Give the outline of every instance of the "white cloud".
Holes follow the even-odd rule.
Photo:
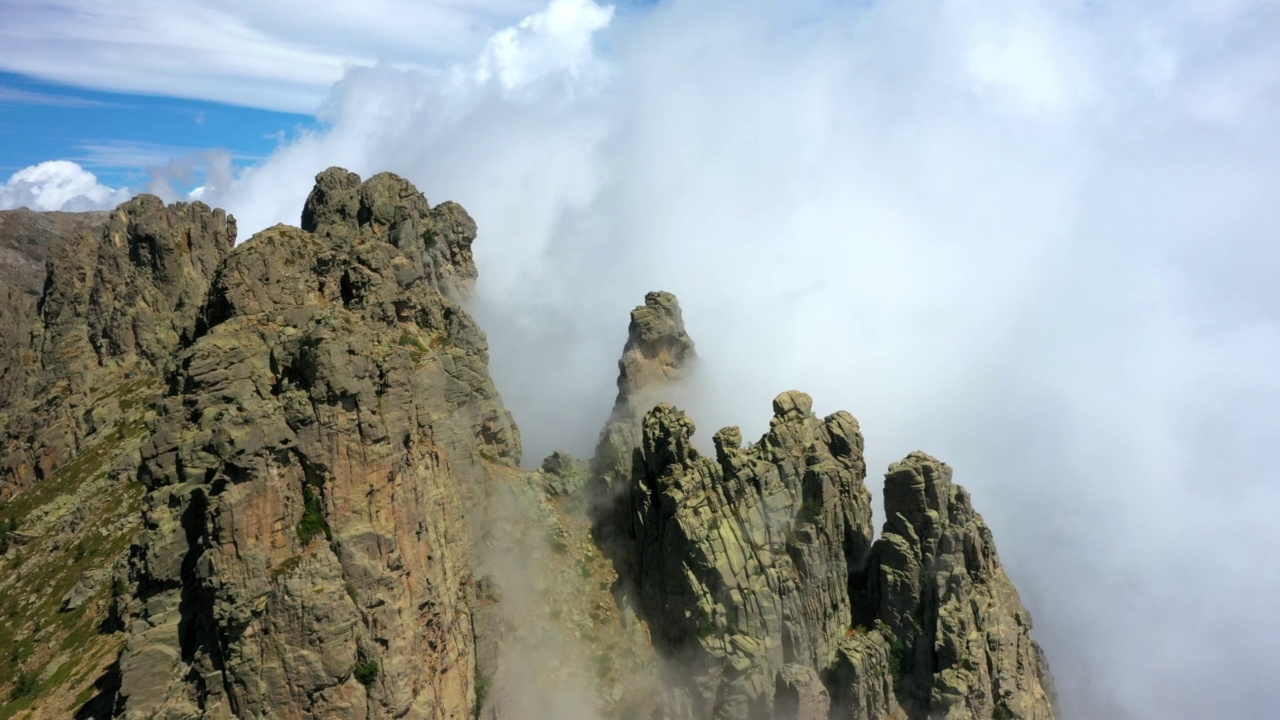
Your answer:
[[[588,2],[560,2],[545,15],[498,34],[474,63],[428,72],[383,67],[350,71],[328,101],[329,130],[304,137],[218,191],[248,230],[295,218],[315,172],[330,164],[405,173],[433,198],[463,201],[481,224],[479,314],[490,334],[496,377],[536,456],[560,443],[587,452],[607,411],[628,310],[651,288],[677,291],[704,360],[698,397],[689,398],[704,439],[724,423],[763,431],[772,394],[792,386],[810,391],[824,411],[846,407],[862,419],[873,469],[920,447],[949,460],[995,527],[1000,547],[1034,613],[1071,717],[1157,718],[1261,716],[1279,704],[1270,649],[1280,642],[1267,600],[1280,590],[1267,553],[1280,537],[1270,517],[1280,505],[1269,457],[1280,423],[1280,296],[1273,289],[1280,253],[1269,239],[1279,219],[1268,189],[1280,186],[1280,101],[1275,84],[1280,21],[1259,2],[1209,10],[1199,3],[1099,6],[1087,3],[724,3],[678,0],[611,19]],[[579,19],[562,38],[551,31],[557,11]],[[607,58],[584,55],[589,36],[608,45]],[[502,74],[483,69],[500,57],[521,57]],[[506,50],[522,43],[556,46],[522,56]]]
[[[114,189],[100,183],[95,175],[74,162],[59,160],[44,162],[21,170],[13,174],[0,188],[0,209],[24,207],[39,211],[76,211],[109,209],[132,196],[128,189]]]
[[[33,105],[70,108],[96,108],[115,107],[115,104],[84,97],[73,95],[46,93],[36,92],[8,86],[0,85],[0,105]]]
[[[589,2],[553,2],[545,11],[524,19],[518,25],[501,30],[488,40],[476,68],[476,81],[483,84],[496,77],[505,92],[512,93],[528,87],[542,77],[562,71],[567,73],[571,82],[593,59],[592,44],[593,34],[609,25],[614,13],[614,7],[601,7]]]
[[[288,0],[266,3],[247,0],[118,0],[107,3],[84,0],[51,0],[39,3],[0,0],[0,70],[93,88],[195,98],[280,110],[310,113],[347,66],[378,61],[420,66],[475,54],[492,32],[538,8],[537,0],[492,0],[463,3],[445,1],[383,0],[355,3],[326,0]]]
[[[202,187],[202,197],[236,212],[243,236],[278,221],[295,222],[314,174],[330,164],[407,175],[434,200],[458,199],[478,218],[481,319],[490,336],[495,374],[535,456],[560,443],[587,452],[607,413],[628,311],[651,288],[677,292],[705,363],[692,407],[703,440],[724,423],[762,432],[772,395],[791,386],[810,391],[824,412],[846,407],[862,420],[873,471],[919,447],[950,461],[994,527],[1001,550],[1036,618],[1071,717],[1156,718],[1263,717],[1280,705],[1273,649],[1280,641],[1269,599],[1280,593],[1280,573],[1271,572],[1280,494],[1270,463],[1279,425],[1280,251],[1271,239],[1280,220],[1272,189],[1280,185],[1280,21],[1271,2],[1012,2],[872,3],[676,0],[615,16],[587,0],[558,0],[542,15],[469,45],[476,59],[427,70],[390,65],[349,69],[324,106],[329,129],[304,135],[235,179],[226,171]]]

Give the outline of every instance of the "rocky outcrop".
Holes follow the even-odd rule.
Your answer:
[[[363,183],[344,170],[322,172],[304,214],[305,230],[278,226],[253,237],[222,262],[200,315],[198,336],[181,352],[150,443],[144,447],[141,476],[149,488],[144,532],[129,566],[128,641],[121,657],[120,715],[124,717],[351,717],[470,718],[475,700],[471,539],[465,498],[486,481],[487,464],[519,461],[520,439],[488,376],[486,338],[450,295],[476,273],[469,260],[470,222],[456,205],[437,212],[405,180],[385,173]]]
[[[36,212],[24,207],[14,210],[0,211],[0,288],[10,288],[34,298],[39,298],[45,277],[45,263],[51,249],[65,238],[87,232],[92,236],[100,236],[109,216],[108,212]]]
[[[677,718],[756,717],[773,713],[776,688],[788,687],[797,713],[821,705],[827,691],[818,692],[811,681],[831,664],[850,629],[854,613],[849,587],[860,571],[872,541],[870,496],[864,485],[863,441],[857,422],[847,412],[816,418],[809,396],[792,390],[777,397],[770,431],[751,447],[744,449],[738,428],[725,428],[714,435],[715,457],[700,455],[691,443],[694,427],[688,417],[670,405],[660,405],[644,416],[641,461],[628,502],[631,525],[625,532],[633,551],[624,563],[643,618],[648,622],[657,648],[668,661],[668,712]]]
[[[919,451],[891,466],[885,480],[885,526],[875,547],[869,595],[875,606],[877,620],[901,645],[899,693],[914,707],[926,709],[929,717],[968,720],[997,717],[1042,720],[1053,717],[1053,688],[1044,654],[1031,637],[1031,619],[999,561],[991,531],[971,505],[968,492],[953,483],[951,467]]]
[[[390,173],[379,174],[362,183],[356,174],[336,167],[317,176],[316,184],[303,209],[301,220],[302,229],[324,238],[377,237],[396,248],[409,260],[439,289],[456,297],[466,296],[473,288],[477,273],[471,249],[477,229],[474,221],[460,205],[446,201],[431,208],[420,192],[400,178]]]
[[[684,328],[682,312],[674,294],[659,291],[646,294],[643,305],[635,308],[631,313],[627,342],[619,362],[618,393],[613,413],[613,419],[637,418],[655,404],[654,396],[682,377],[695,356],[695,345]]]
[[[616,479],[630,477],[632,469],[632,453],[641,445],[640,418],[659,402],[673,400],[681,381],[686,378],[696,358],[695,346],[684,327],[682,313],[676,297],[670,293],[658,291],[646,294],[644,305],[636,307],[631,313],[627,342],[619,362],[618,393],[609,419],[601,433],[594,459],[594,475],[607,487],[612,487]]]
[[[1028,614],[999,562],[990,531],[944,463],[918,452],[891,466],[885,480],[885,525],[875,540],[861,428],[849,412],[817,417],[810,396],[792,389],[774,398],[768,432],[749,444],[736,426],[720,429],[699,447],[692,419],[676,407],[696,356],[674,295],[655,291],[632,314],[614,405],[591,462],[554,452],[535,472],[520,470],[521,439],[488,374],[487,339],[460,304],[473,288],[475,223],[459,205],[429,203],[409,182],[389,173],[369,179],[334,167],[318,175],[298,228],[276,225],[234,249],[235,220],[198,203],[166,206],[145,195],[49,244],[40,300],[12,288],[0,310],[0,427],[5,477],[1,479],[0,690],[18,692],[39,717],[79,716],[137,718],[589,718],[899,720],[1054,717],[1053,687]]]
[[[63,223],[75,232],[56,236],[48,249],[46,280],[37,306],[16,303],[12,293],[0,318],[0,357],[9,361],[0,388],[8,412],[0,417],[0,497],[6,497],[52,474],[105,431],[123,420],[115,388],[128,381],[143,381],[170,368],[175,350],[194,332],[196,317],[218,263],[231,251],[236,235],[234,219],[201,203],[165,205],[155,196],[141,195],[115,209],[101,226],[93,222]]]
[[[665,402],[643,412],[647,399],[669,393],[693,353],[673,297],[652,293],[632,315],[631,333],[620,365],[619,398],[594,460],[607,500],[596,506],[597,532],[618,568],[624,603],[633,604],[663,662],[661,716],[671,718],[1025,718],[1052,718],[1052,691],[1043,655],[1030,636],[1030,619],[995,557],[990,533],[944,465],[919,453],[892,467],[886,479],[886,523],[883,537],[874,543],[861,433],[857,421],[845,411],[818,419],[807,394],[788,390],[774,400],[769,432],[745,448],[738,427],[724,428],[713,435],[714,457],[700,454],[693,443],[694,422]]]

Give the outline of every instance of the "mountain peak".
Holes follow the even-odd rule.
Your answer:
[[[654,291],[646,294],[644,304],[631,310],[628,338],[619,362],[618,394],[614,410],[615,418],[635,419],[649,406],[647,395],[681,379],[696,357],[694,343],[685,330],[681,309],[676,296],[668,292]]]
[[[332,167],[319,174],[297,227],[277,225],[234,247],[235,219],[200,203],[167,205],[143,195],[90,223],[21,216],[19,226],[54,234],[40,301],[12,291],[0,299],[0,383],[6,502],[0,502],[1,595],[0,689],[61,712],[67,705],[48,698],[81,695],[78,717],[210,717],[509,718],[563,716],[565,705],[599,718],[915,720],[1054,717],[1052,683],[1026,611],[998,560],[992,535],[945,462],[914,452],[886,473],[884,532],[875,539],[861,427],[848,411],[818,417],[809,394],[789,389],[773,398],[767,432],[749,444],[737,426],[713,433],[714,454],[698,451],[695,420],[678,407],[698,358],[675,295],[651,291],[632,312],[618,367],[617,396],[591,463],[556,452],[535,473],[520,470],[521,437],[489,373],[487,340],[462,303],[476,279],[473,219],[454,202],[433,206],[408,180],[386,172],[370,178]]]

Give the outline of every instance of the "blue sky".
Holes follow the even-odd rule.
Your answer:
[[[11,73],[0,73],[0,177],[7,177],[20,169],[51,159],[69,159],[88,169],[109,185],[136,187],[146,182],[146,168],[206,150],[217,149],[229,152],[238,168],[265,158],[283,139],[294,136],[302,129],[318,126],[312,115],[234,106],[229,104],[152,95],[106,92],[53,83]]]
[[[543,7],[541,0],[380,0],[358,7],[333,1],[176,0],[161,4],[140,0],[103,3],[92,0],[0,0],[0,202],[9,203],[31,199],[25,194],[3,196],[4,181],[17,171],[51,160],[70,160],[94,175],[109,188],[147,189],[151,167],[170,165],[164,179],[180,192],[202,184],[198,160],[211,150],[228,152],[237,170],[264,159],[284,141],[318,125],[315,116],[326,96],[349,68],[383,63],[408,68],[444,67],[474,55],[494,32]],[[198,168],[193,176],[178,165]]]
[[[495,33],[546,7],[546,0],[377,0],[359,7],[334,0],[256,2],[252,0],[175,0],[160,5],[144,0],[119,0],[108,4],[91,0],[0,0],[0,204],[27,200],[26,194],[3,196],[3,181],[17,171],[51,160],[70,160],[94,175],[104,188],[146,189],[154,168],[169,165],[164,178],[179,193],[203,184],[200,159],[210,150],[228,153],[237,172],[264,159],[282,144],[322,125],[315,118],[338,82],[353,68],[376,65],[429,72],[473,60]],[[625,0],[616,4],[622,14],[654,6],[654,0]],[[111,193],[98,201],[107,204],[117,198]],[[179,169],[190,164],[195,174]]]

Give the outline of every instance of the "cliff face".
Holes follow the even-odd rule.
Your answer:
[[[236,233],[233,219],[200,203],[165,206],[157,197],[139,196],[109,213],[33,213],[23,210],[0,214],[1,246],[21,246],[47,266],[39,281],[8,286],[0,294],[0,618],[0,697],[6,701],[1,718],[25,708],[44,718],[102,711],[102,703],[86,703],[94,694],[111,695],[121,640],[116,619],[110,616],[111,597],[125,589],[112,581],[112,567],[120,562],[140,526],[142,489],[136,480],[141,448],[175,350],[191,334],[216,264],[231,251]]]
[[[237,249],[220,268],[203,312],[200,335],[181,355],[151,441],[143,450],[142,478],[148,487],[145,532],[130,560],[130,578],[136,589],[125,608],[130,635],[121,659],[123,716],[464,718],[472,715],[475,652],[469,615],[473,588],[465,496],[485,478],[484,457],[515,462],[519,456],[519,438],[488,377],[486,339],[464,311],[446,295],[475,274],[468,248],[474,227],[459,208],[428,211],[426,201],[401,179],[382,175],[362,184],[351,173],[333,170],[321,175],[303,216],[308,229],[272,228]]]
[[[744,718],[1052,718],[1052,686],[1027,613],[998,561],[990,532],[944,464],[918,452],[890,468],[885,481],[885,527],[875,539],[860,427],[848,412],[816,417],[809,396],[793,389],[775,398],[769,432],[746,446],[737,427],[714,432],[711,455],[694,447],[694,422],[675,406],[696,360],[675,296],[651,292],[634,312],[619,367],[618,397],[590,462],[555,453],[535,472],[520,470],[520,436],[489,375],[486,339],[461,304],[473,287],[475,222],[455,203],[432,205],[407,181],[386,173],[366,180],[333,167],[318,176],[297,228],[277,225],[234,248],[234,219],[200,204],[165,206],[147,195],[51,237],[39,302],[20,290],[0,310],[3,478],[0,482],[0,574],[7,715],[149,718]]]
[[[25,208],[0,211],[0,287],[11,288],[35,298],[39,297],[45,277],[45,264],[51,249],[64,238],[74,236],[85,230],[92,236],[99,236],[109,216],[108,212],[35,212]]]
[[[69,232],[49,242],[44,288],[38,304],[27,304],[11,292],[0,313],[0,358],[8,361],[0,385],[0,398],[6,411],[0,415],[0,499],[48,477],[87,447],[95,437],[124,419],[115,390],[126,381],[145,381],[166,371],[179,344],[193,332],[195,320],[216,266],[233,248],[236,233],[234,220],[200,203],[165,206],[158,198],[144,194],[120,206],[99,225],[95,214],[83,223],[62,222]]]
[[[1030,636],[1031,619],[998,559],[992,533],[971,505],[968,492],[952,482],[952,468],[919,451],[888,468],[884,493],[887,522],[873,551],[868,580],[868,596],[877,621],[901,646],[902,694],[916,706],[932,708],[938,716],[949,718],[1052,718],[1053,686],[1044,654]]]
[[[62,242],[62,238],[73,237],[84,233],[91,237],[100,237],[109,213],[39,213],[23,208],[10,211],[0,211],[0,417],[8,406],[15,387],[20,384],[25,365],[31,363],[29,338],[32,324],[36,319],[36,304],[40,297],[45,277],[45,267],[50,251]]]

